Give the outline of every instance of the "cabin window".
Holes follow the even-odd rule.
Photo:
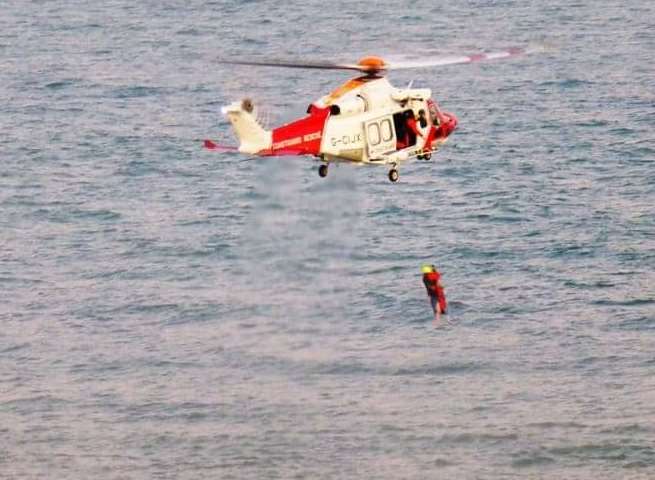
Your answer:
[[[393,136],[393,132],[391,122],[389,119],[384,119],[380,124],[381,133],[382,141],[384,142],[388,142],[392,140]]]
[[[368,138],[369,144],[373,145],[377,145],[381,142],[380,135],[380,128],[378,124],[376,123],[371,123],[368,127]]]

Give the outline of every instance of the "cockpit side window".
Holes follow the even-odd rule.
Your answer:
[[[439,126],[439,116],[438,118],[436,106],[433,100],[429,99],[427,102],[430,120],[434,125]]]

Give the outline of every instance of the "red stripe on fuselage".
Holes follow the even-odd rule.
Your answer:
[[[319,155],[323,130],[330,112],[330,108],[320,108],[312,105],[308,116],[274,129],[272,132],[272,144],[270,149],[259,153],[263,155]]]

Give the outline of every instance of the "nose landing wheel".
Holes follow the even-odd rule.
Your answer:
[[[327,176],[328,172],[328,166],[327,164],[323,164],[319,166],[318,171],[319,176],[323,178]]]
[[[399,174],[397,169],[395,168],[391,168],[393,169],[389,170],[388,177],[390,181],[394,183],[398,181],[399,177]]]

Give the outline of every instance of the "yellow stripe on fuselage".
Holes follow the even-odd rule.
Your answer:
[[[360,87],[369,81],[376,79],[376,77],[368,76],[358,77],[350,80],[340,86],[323,98],[323,101],[326,106],[328,106],[349,92],[355,89]]]

